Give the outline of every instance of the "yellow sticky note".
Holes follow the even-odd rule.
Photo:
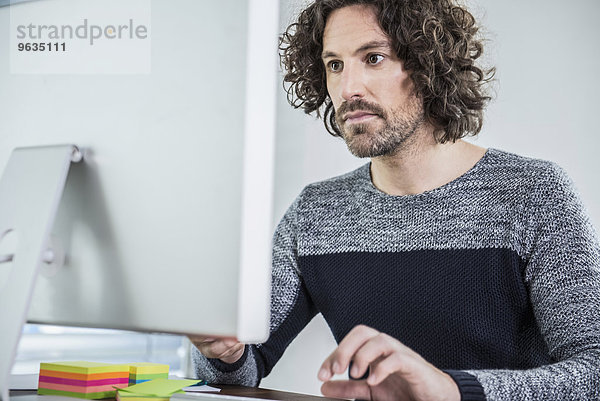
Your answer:
[[[163,364],[151,363],[142,362],[138,363],[129,363],[130,369],[130,374],[152,374],[167,373],[168,375],[169,369],[169,365]]]

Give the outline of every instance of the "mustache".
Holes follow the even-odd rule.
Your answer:
[[[347,101],[342,103],[336,113],[338,121],[343,121],[343,116],[347,113],[358,110],[367,112],[378,115],[380,117],[385,118],[385,112],[382,107],[376,104],[367,101],[362,99],[358,99],[350,102]]]

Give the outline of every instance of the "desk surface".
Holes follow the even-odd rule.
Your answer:
[[[258,398],[283,401],[293,400],[302,401],[339,401],[339,399],[327,398],[289,392],[258,388],[227,385],[218,385],[214,387],[221,388],[221,394],[242,396],[250,398]]]
[[[221,392],[219,394],[235,396],[241,396],[249,398],[259,398],[271,400],[288,401],[340,401],[337,399],[320,397],[316,396],[267,389],[229,385],[211,385],[214,387],[220,388]],[[18,400],[22,396],[27,396],[36,395],[37,391],[24,391],[10,390],[10,396],[11,400]],[[69,401],[79,400],[77,398],[63,397],[59,398]],[[44,401],[42,397],[53,397],[51,396],[39,396],[40,401]]]

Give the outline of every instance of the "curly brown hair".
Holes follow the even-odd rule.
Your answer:
[[[477,37],[478,27],[471,12],[450,0],[317,0],[302,12],[296,22],[290,25],[280,37],[281,62],[286,71],[284,82],[288,100],[293,107],[302,109],[308,114],[316,112],[317,117],[323,117],[327,131],[334,136],[343,136],[335,121],[335,111],[327,90],[325,69],[321,58],[323,34],[328,17],[333,10],[352,5],[368,5],[374,7],[380,27],[391,39],[393,49],[411,75],[417,95],[423,99],[425,119],[435,127],[434,136],[438,142],[443,143],[479,133],[482,126],[483,110],[491,98],[486,91],[486,85],[494,76],[495,68],[485,70],[477,66],[475,62],[481,55],[483,50],[482,40]]]

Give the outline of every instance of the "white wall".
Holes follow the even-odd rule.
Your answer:
[[[600,226],[600,188],[596,175],[600,169],[599,138],[595,122],[599,106],[600,82],[597,75],[600,65],[599,45],[600,29],[597,18],[600,13],[600,3],[596,0],[576,0],[569,2],[554,0],[471,0],[471,9],[481,22],[488,40],[485,57],[497,67],[496,98],[489,108],[482,133],[472,142],[485,147],[493,147],[525,155],[553,160],[565,168],[582,194],[596,228]],[[350,155],[342,141],[330,137],[320,122],[288,106],[281,91],[279,100],[275,211],[276,221],[280,218],[289,204],[307,183],[344,173],[366,162]],[[319,395],[320,384],[316,377],[321,361],[336,347],[325,321],[319,315],[293,342],[270,376],[263,380],[262,386]],[[281,6],[282,30],[302,1],[282,1]]]
[[[567,170],[581,193],[596,227],[600,227],[600,186],[596,177],[600,166],[598,151],[600,140],[596,123],[599,105],[600,83],[597,73],[600,69],[600,26],[596,17],[600,14],[600,2],[593,0],[578,0],[570,2],[555,0],[500,1],[478,0],[475,8],[490,34],[489,53],[498,69],[497,80],[497,99],[490,105],[482,134],[475,142],[486,147],[496,147],[526,155],[555,161]]]

